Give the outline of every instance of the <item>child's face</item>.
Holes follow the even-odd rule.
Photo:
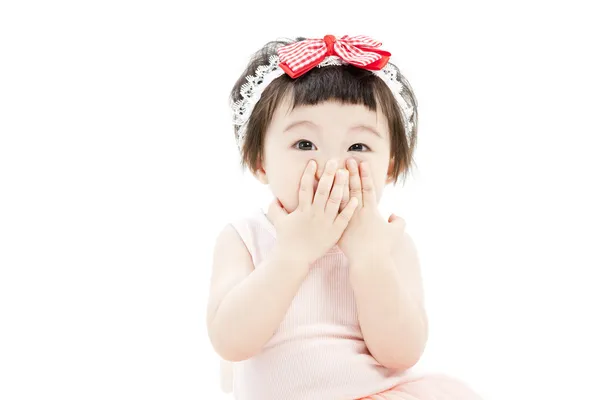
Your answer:
[[[289,213],[297,208],[300,180],[309,160],[314,159],[318,164],[315,187],[323,172],[326,162],[330,159],[338,159],[338,168],[346,168],[346,159],[355,158],[359,164],[362,160],[368,162],[373,175],[378,201],[386,183],[390,182],[388,174],[392,171],[390,156],[390,137],[386,118],[380,111],[374,112],[361,105],[352,105],[335,102],[328,102],[313,106],[301,106],[288,113],[290,102],[285,102],[276,109],[271,123],[266,133],[264,147],[264,163],[258,170],[257,176],[260,181],[269,185],[271,190]]]

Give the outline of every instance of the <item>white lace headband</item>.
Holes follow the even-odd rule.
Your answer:
[[[353,37],[345,36],[339,39],[327,34],[324,39],[309,39],[300,42],[296,42],[278,49],[278,55],[271,56],[268,65],[262,65],[257,68],[254,75],[246,77],[247,82],[241,86],[241,99],[232,104],[233,116],[233,122],[237,129],[237,146],[241,152],[246,134],[246,126],[254,108],[265,89],[271,82],[285,73],[295,78],[315,67],[350,64],[367,69],[383,80],[390,89],[400,108],[407,136],[409,140],[417,122],[415,110],[417,106],[416,100],[412,95],[412,89],[406,79],[393,67],[387,62],[390,54],[375,48],[380,44],[365,36],[357,36]]]

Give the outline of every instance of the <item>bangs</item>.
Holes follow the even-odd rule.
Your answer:
[[[315,68],[297,79],[288,78],[289,84],[292,88],[292,109],[298,106],[315,105],[328,101],[337,101],[343,104],[360,105],[366,106],[370,111],[377,111],[378,100],[387,97],[382,95],[381,90],[387,90],[387,85],[371,72],[351,65],[330,66]]]

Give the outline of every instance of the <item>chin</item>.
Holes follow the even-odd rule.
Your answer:
[[[298,206],[298,201],[297,194],[292,195],[294,196],[278,196],[278,198],[280,202],[283,206],[285,210],[289,213],[293,212]]]

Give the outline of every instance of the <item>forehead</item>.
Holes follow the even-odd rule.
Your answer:
[[[273,129],[279,129],[292,123],[298,121],[310,121],[323,128],[340,129],[362,125],[371,126],[383,135],[383,137],[388,137],[388,122],[386,116],[382,113],[380,107],[376,110],[371,110],[366,106],[358,104],[343,104],[342,102],[334,100],[328,101],[314,105],[300,105],[292,109],[292,101],[291,96],[286,96],[278,106],[273,114],[272,125]]]

